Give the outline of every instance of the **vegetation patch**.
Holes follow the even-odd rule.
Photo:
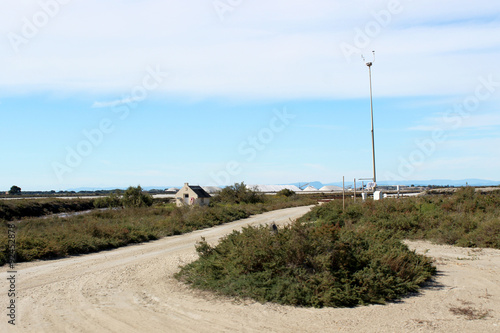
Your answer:
[[[88,214],[68,217],[29,218],[13,222],[16,226],[16,253],[18,262],[40,259],[51,259],[64,257],[70,255],[84,254],[157,239],[167,236],[176,235],[233,221],[268,211],[285,208],[306,205],[314,203],[311,199],[297,196],[288,198],[280,198],[266,197],[263,201],[256,204],[215,203],[210,207],[177,207],[172,204],[152,204],[150,197],[143,195],[141,191],[136,188],[129,188],[121,199],[117,196],[111,196],[106,200],[99,199],[96,207],[116,207],[105,211],[94,211]],[[8,256],[7,220],[0,221],[0,265],[6,264]],[[21,200],[15,205],[28,204],[28,201]],[[40,204],[39,200],[35,200],[29,204]],[[56,200],[51,204],[56,205],[60,202]],[[74,201],[61,201],[68,204]],[[88,204],[93,205],[92,201]]]
[[[330,223],[355,229],[371,230],[374,232],[385,231],[398,239],[426,239],[437,243],[467,247],[486,247],[500,249],[500,191],[483,194],[478,193],[471,187],[464,187],[451,196],[428,196],[399,199],[385,199],[380,201],[350,202],[343,212],[341,201],[334,201],[316,208],[300,219],[304,222]]]
[[[89,210],[94,208],[94,199],[74,199],[70,200],[60,199],[21,199],[17,200],[0,200],[0,220],[5,220],[9,221],[29,217],[39,217],[44,215],[71,212],[75,212]]]
[[[340,199],[315,208],[292,225],[280,229],[278,233],[272,232],[266,227],[252,227],[230,234],[214,247],[203,240],[197,244],[198,260],[181,268],[177,278],[197,288],[213,291],[225,295],[251,298],[259,301],[302,306],[323,307],[353,306],[372,303],[381,303],[397,298],[414,291],[436,271],[430,260],[409,250],[401,241],[406,238],[415,239],[425,239],[440,243],[462,246],[500,248],[500,191],[483,194],[476,193],[473,188],[463,188],[451,196],[429,196],[398,199],[385,199],[380,201],[348,202],[344,210]],[[485,317],[486,313],[467,308],[452,309],[457,313],[470,313],[474,318]]]
[[[200,258],[196,261],[186,266],[177,274],[177,278],[201,289],[213,291],[226,295],[244,298],[248,297],[260,301],[299,306],[318,307],[349,307],[373,303],[382,303],[414,291],[436,271],[429,259],[413,252],[400,242],[383,233],[374,234],[370,231],[350,230],[331,223],[313,224],[301,222],[296,222],[274,233],[264,226],[244,228],[242,232],[236,231],[221,240],[217,246],[212,247],[204,240],[198,243],[196,248]]]

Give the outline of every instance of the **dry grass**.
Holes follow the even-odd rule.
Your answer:
[[[479,309],[473,308],[473,307],[469,305],[470,306],[452,307],[448,310],[454,314],[460,316],[465,316],[467,320],[477,320],[484,319],[489,316],[490,310]]]
[[[449,310],[455,315],[459,316],[463,316],[468,320],[477,320],[484,319],[489,316],[490,310],[478,309],[474,308],[472,302],[459,299],[457,300],[461,302],[462,306],[452,306]]]

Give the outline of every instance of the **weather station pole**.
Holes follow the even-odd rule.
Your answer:
[[[374,191],[376,187],[376,174],[375,157],[375,153],[374,132],[374,127],[373,112],[373,108],[372,87],[372,81],[371,68],[375,60],[375,51],[372,51],[373,55],[373,61],[371,62],[366,62],[367,67],[368,65],[369,71],[369,75],[370,93],[370,97],[371,119],[371,126],[372,148],[373,170],[373,179],[374,187]],[[362,56],[363,62],[366,59]]]

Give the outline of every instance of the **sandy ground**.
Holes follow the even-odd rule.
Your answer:
[[[18,293],[16,327],[7,324],[7,266],[0,268],[0,301],[1,307],[0,332],[235,332],[429,332],[500,332],[500,251],[491,249],[475,250],[435,245],[425,242],[408,242],[409,246],[436,259],[439,275],[420,292],[395,303],[354,308],[338,308],[310,309],[234,300],[212,296],[208,293],[190,290],[172,277],[179,267],[197,258],[193,244],[203,236],[212,244],[226,234],[245,225],[275,222],[281,225],[306,213],[311,208],[301,207],[267,213],[225,225],[140,245],[136,245],[110,251],[58,260],[19,264],[16,285]],[[482,319],[467,318],[467,312],[476,317],[486,316]]]

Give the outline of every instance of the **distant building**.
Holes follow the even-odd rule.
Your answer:
[[[202,188],[208,193],[212,195],[213,194],[217,194],[221,192],[222,190],[222,188],[214,186],[203,186]]]
[[[167,189],[166,188],[165,193],[170,194],[176,194],[179,190],[179,188],[173,187]]]
[[[324,186],[318,191],[323,192],[332,192],[343,191],[343,189],[342,187],[330,185],[331,186]]]
[[[282,190],[287,189],[296,192],[301,192],[301,189],[294,185],[247,185],[247,188],[254,190],[258,192],[267,193],[276,193],[281,191]]]
[[[307,187],[301,191],[305,192],[316,192],[320,191],[316,188],[312,186],[309,186]]]
[[[190,206],[194,205],[205,206],[209,205],[211,196],[200,186],[190,185],[186,182],[183,187],[175,194],[176,200],[176,206]]]

